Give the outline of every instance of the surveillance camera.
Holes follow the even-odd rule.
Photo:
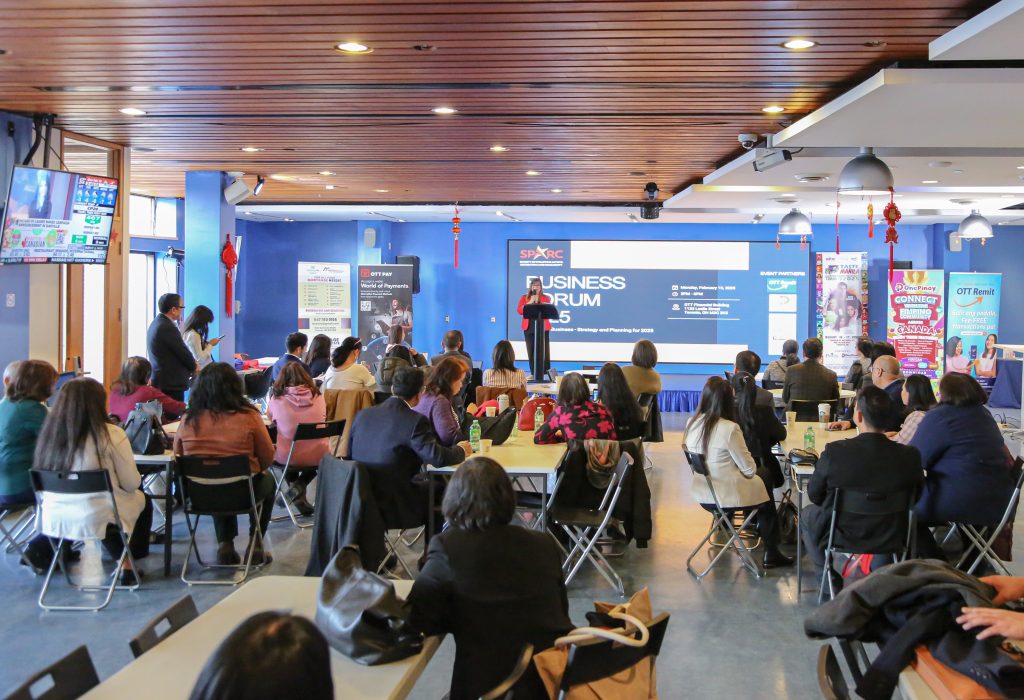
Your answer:
[[[749,150],[753,148],[760,139],[759,135],[754,133],[740,133],[737,138],[740,144],[745,150]]]
[[[645,186],[644,191],[645,195],[648,200],[653,202],[657,199],[659,192],[658,185],[654,182],[648,182]]]

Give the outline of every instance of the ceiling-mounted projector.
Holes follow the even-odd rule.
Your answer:
[[[253,190],[240,178],[236,179],[224,189],[224,196],[226,201],[230,204],[236,204],[252,196]]]

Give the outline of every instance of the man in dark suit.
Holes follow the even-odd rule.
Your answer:
[[[444,334],[442,345],[444,352],[431,357],[431,365],[435,365],[445,358],[450,356],[454,356],[464,360],[468,367],[472,368],[472,360],[469,354],[463,350],[464,342],[464,337],[461,331],[457,330],[450,330]]]
[[[286,339],[286,348],[287,352],[276,361],[272,367],[272,377],[275,381],[286,364],[293,362],[299,362],[308,373],[309,368],[301,358],[305,352],[308,341],[306,334],[300,332],[296,332],[288,335]]]
[[[175,293],[166,293],[159,298],[158,303],[159,312],[148,328],[147,335],[147,354],[153,368],[152,384],[174,400],[183,401],[185,391],[188,387],[190,378],[197,369],[197,363],[186,345],[176,324],[181,318],[184,306],[182,297]]]
[[[891,407],[888,420],[884,427],[885,432],[898,432],[907,414],[907,410],[902,398],[902,391],[905,380],[900,374],[900,366],[898,360],[893,356],[884,355],[877,358],[872,365],[870,373],[872,384],[883,390],[890,399]],[[852,403],[840,420],[829,426],[834,429],[849,429],[853,424],[854,405]]]
[[[824,450],[808,483],[807,494],[812,504],[806,507],[801,515],[804,543],[813,561],[820,567],[825,564],[824,549],[827,543],[835,488],[872,493],[890,493],[924,485],[924,476],[920,454],[917,449],[891,441],[883,432],[893,408],[892,402],[882,389],[872,386],[865,388],[857,398],[854,419],[860,434],[855,437],[830,443]],[[902,546],[905,536],[893,516],[847,515],[838,519],[837,534],[845,543],[856,543],[861,551],[882,553]],[[905,523],[907,514],[903,514],[898,522]]]
[[[803,344],[804,362],[787,368],[783,391],[783,400],[788,406],[792,400],[808,401],[831,401],[839,399],[839,386],[836,373],[825,367],[821,362],[823,351],[822,341],[817,338],[808,338]]]
[[[439,467],[459,464],[473,453],[468,442],[461,442],[451,448],[439,443],[428,417],[411,410],[417,404],[424,381],[423,371],[406,366],[395,373],[392,382],[392,396],[381,404],[361,411],[355,416],[350,435],[350,459],[364,465],[369,475],[375,498],[388,528],[413,528],[425,524],[428,512],[427,484],[413,483],[424,463]]]
[[[735,373],[744,372],[755,378],[760,369],[762,360],[755,352],[748,350],[740,351],[736,356],[734,366]],[[765,406],[774,409],[775,404],[774,397],[769,390],[760,387],[756,387],[755,406]]]

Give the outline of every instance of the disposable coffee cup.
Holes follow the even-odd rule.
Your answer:
[[[796,411],[786,411],[785,414],[786,424],[790,426],[795,425],[796,421]]]
[[[493,439],[481,439],[480,444],[480,453],[490,453],[493,442]]]
[[[497,407],[493,406],[489,406],[485,408],[486,412],[486,417],[495,417],[497,413]]]
[[[831,415],[830,417],[831,407],[829,403],[818,403],[818,422],[822,425],[827,425],[830,421]]]
[[[498,412],[504,412],[509,406],[509,398],[507,394],[502,394],[497,397],[498,408]]]

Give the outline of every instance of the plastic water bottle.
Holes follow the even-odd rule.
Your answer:
[[[481,443],[481,427],[478,420],[474,420],[469,431],[469,440],[473,453],[480,453]]]
[[[544,424],[545,420],[544,413],[542,407],[538,406],[537,410],[535,411],[534,418],[534,431],[538,430]]]
[[[814,450],[816,445],[814,427],[808,427],[804,434],[804,449]]]

